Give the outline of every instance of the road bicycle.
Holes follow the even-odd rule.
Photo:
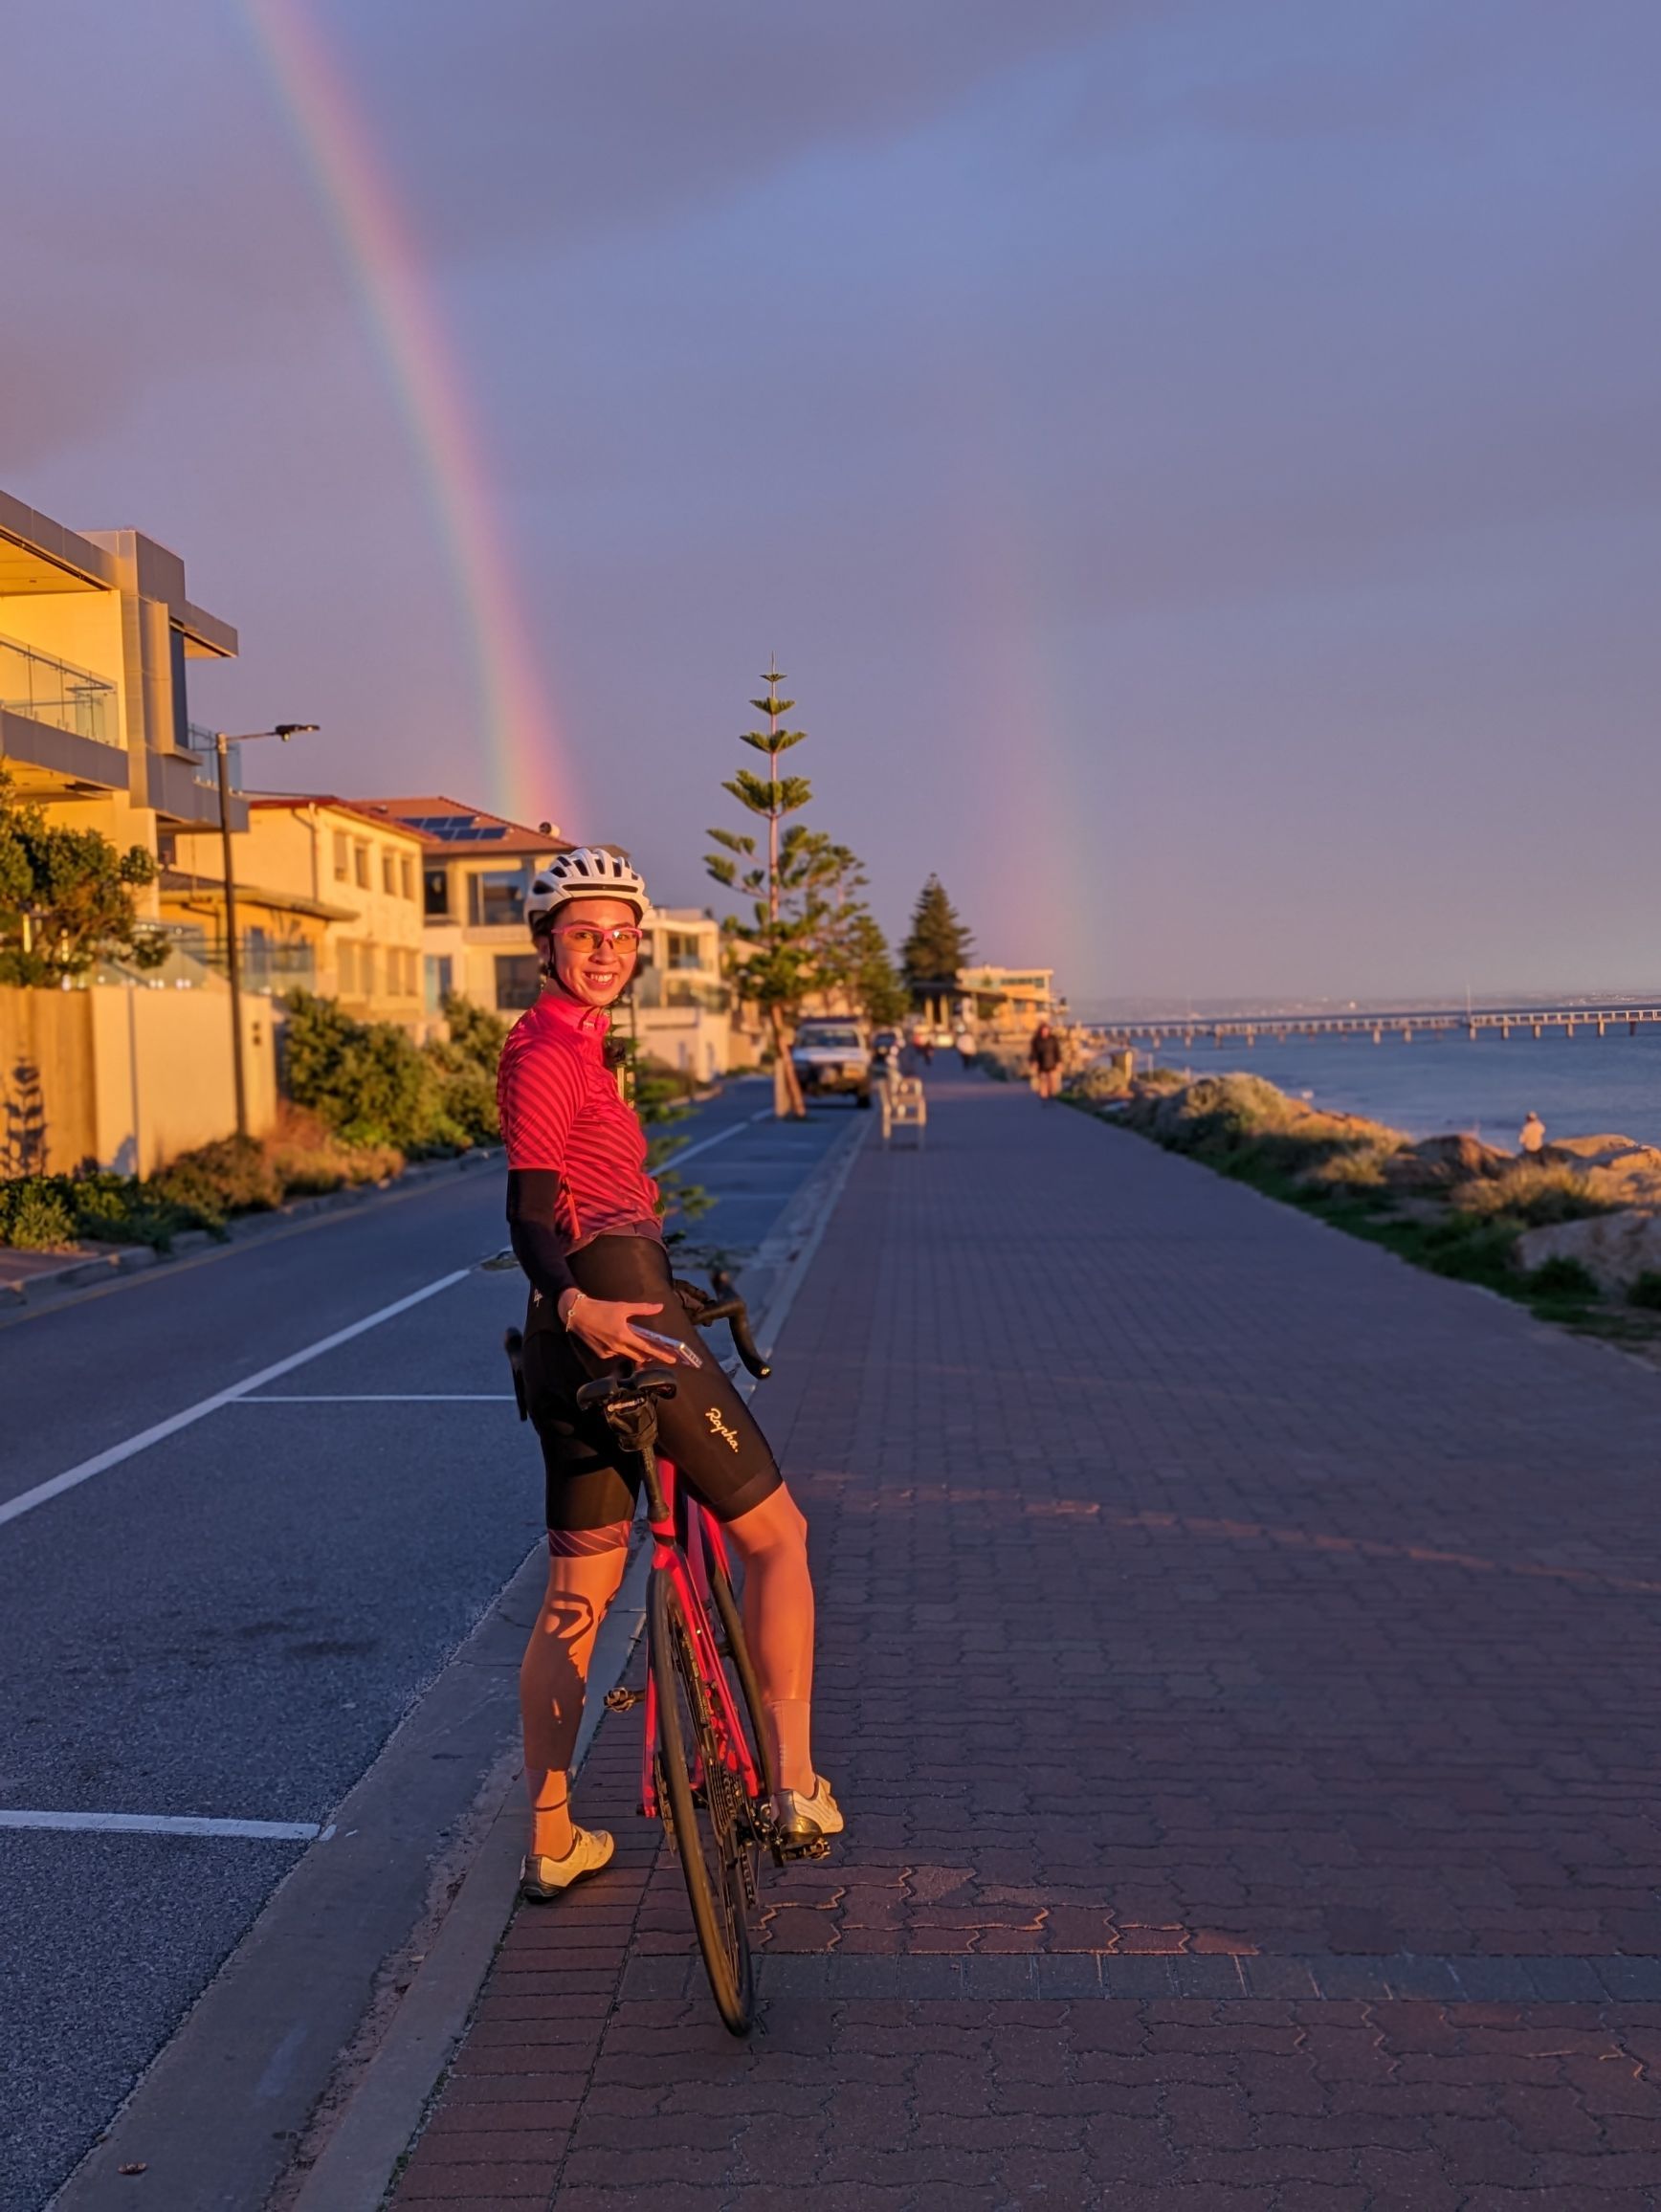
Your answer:
[[[750,1942],[759,1861],[828,1857],[828,1839],[786,1843],[775,1815],[777,1781],[758,1682],[746,1644],[723,1531],[657,1451],[658,1405],[676,1393],[675,1372],[667,1362],[602,1376],[579,1386],[578,1405],[600,1410],[624,1448],[640,1458],[652,1552],[647,1603],[647,1673],[643,1690],[613,1688],[604,1702],[614,1712],[645,1704],[640,1812],[661,1820],[681,1869],[698,1940],[720,2016],[734,2035],[746,2035],[754,2019],[754,1972]],[[678,1279],[675,1286],[696,1326],[727,1321],[739,1358],[759,1381],[771,1372],[750,1338],[745,1306],[722,1272],[715,1271],[713,1298]]]

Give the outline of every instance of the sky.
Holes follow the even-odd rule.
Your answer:
[[[270,784],[358,794],[437,790],[631,849],[663,904],[720,902],[701,861],[769,654],[789,675],[815,823],[863,856],[878,918],[897,936],[925,874],[938,872],[987,961],[1052,964],[1076,1007],[1110,998],[1356,997],[1659,987],[1661,699],[1661,7],[1628,0],[841,0],[834,10],[755,0],[55,0],[8,25],[7,217],[0,229],[0,486],[77,528],[140,527],[184,555],[192,597],[241,630],[241,661],[197,677],[192,717],[230,728],[315,719],[323,733],[269,755]]]

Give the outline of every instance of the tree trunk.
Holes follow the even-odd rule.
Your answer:
[[[806,1107],[800,1085],[786,1041],[782,1008],[775,1005],[767,1008],[774,1051],[774,1090],[776,1117],[806,1119]]]

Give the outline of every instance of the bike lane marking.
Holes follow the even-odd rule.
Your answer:
[[[667,1156],[663,1162],[664,1167],[678,1167],[689,1160],[723,1142],[757,1123],[773,1117],[773,1108],[767,1107],[742,1120],[734,1122],[708,1138],[695,1142]]]
[[[14,1809],[0,1809],[0,1829],[16,1829],[223,1838],[261,1841],[309,1842],[328,1839],[321,1824],[210,1817]]]
[[[0,1504],[0,1526],[19,1518],[80,1484],[113,1469],[222,1407],[349,1341],[468,1278],[474,1270],[465,1268],[448,1273],[434,1281],[184,1409]]]

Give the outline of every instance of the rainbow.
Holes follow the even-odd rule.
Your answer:
[[[242,11],[347,267],[357,282],[425,483],[466,628],[483,712],[490,786],[483,803],[518,820],[554,817],[569,827],[579,801],[494,503],[490,477],[449,337],[436,310],[418,247],[375,149],[369,125],[335,57],[298,0],[242,0]]]

